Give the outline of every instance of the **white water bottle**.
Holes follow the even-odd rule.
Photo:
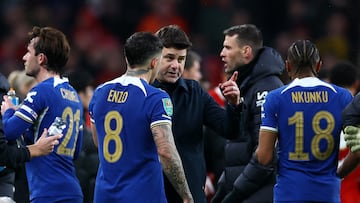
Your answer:
[[[52,136],[57,134],[61,134],[64,129],[66,128],[66,124],[65,121],[63,121],[61,117],[56,117],[50,127],[49,127],[47,136]]]

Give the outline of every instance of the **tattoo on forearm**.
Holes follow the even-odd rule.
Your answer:
[[[160,125],[153,128],[153,133],[155,142],[157,145],[163,169],[164,172],[180,196],[185,197],[190,197],[191,195],[190,191],[188,187],[180,156],[179,155],[176,148],[170,125]]]

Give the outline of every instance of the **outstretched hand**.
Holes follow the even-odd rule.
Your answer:
[[[238,77],[238,73],[236,70],[232,75],[228,81],[219,84],[219,87],[222,92],[222,93],[228,102],[229,103],[232,105],[236,106],[240,104],[240,92],[239,88],[236,83],[237,77]]]

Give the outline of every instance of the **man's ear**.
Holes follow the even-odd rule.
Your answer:
[[[288,60],[286,60],[285,63],[285,67],[287,72],[290,73],[291,69],[291,68],[290,64]]]
[[[47,64],[47,58],[45,54],[41,53],[38,55],[38,61],[39,65],[43,65],[42,66]]]
[[[316,65],[316,73],[318,73],[319,72],[322,65],[322,60],[319,60]]]
[[[154,69],[157,65],[158,61],[158,58],[154,57],[156,58],[152,58],[150,64],[150,69]]]
[[[242,54],[246,55],[250,55],[252,53],[252,49],[251,46],[246,45],[243,47]]]

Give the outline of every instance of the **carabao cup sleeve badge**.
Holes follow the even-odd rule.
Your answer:
[[[173,106],[171,100],[168,98],[163,98],[162,100],[164,109],[168,116],[172,116],[173,114]]]

